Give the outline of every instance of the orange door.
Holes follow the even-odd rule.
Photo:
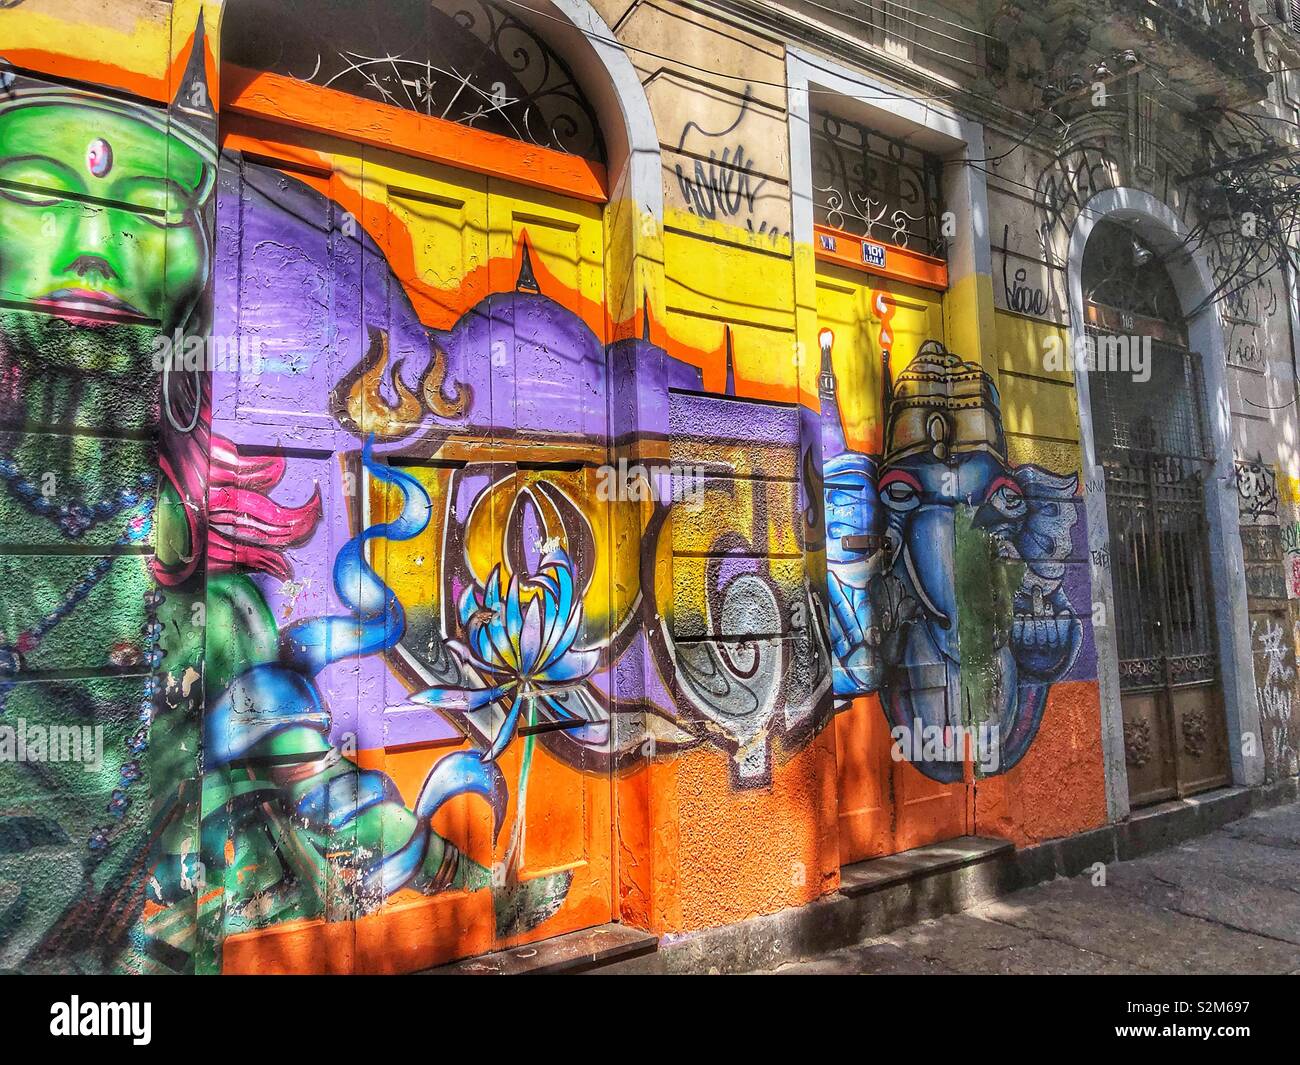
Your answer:
[[[942,299],[938,293],[826,263],[818,263],[818,308],[824,355],[829,355],[833,379],[823,389],[823,432],[834,445],[878,460],[883,447],[885,420],[882,351],[887,350],[891,378],[898,375],[926,340],[943,340]],[[880,700],[888,695],[888,675],[881,679],[885,689],[858,695],[836,717],[841,863],[846,864],[966,834],[972,822],[971,767],[965,766],[964,781],[943,784],[924,775],[907,760],[908,742],[896,743]],[[873,545],[860,545],[864,560],[877,548]]]
[[[929,779],[907,761],[892,756],[895,744],[877,695],[858,698],[836,718],[839,806],[839,839],[842,865],[968,834],[973,823],[973,789],[969,788],[970,772],[963,783],[945,784]]]
[[[413,807],[422,783],[440,759],[456,751],[485,752],[508,729],[513,730],[496,760],[505,790],[498,829],[491,808],[478,797],[458,798],[439,811],[432,822],[436,837],[461,865],[457,886],[428,898],[409,891],[389,899],[372,931],[386,970],[409,970],[413,964],[391,965],[394,952],[407,951],[422,965],[529,942],[609,921],[612,913],[611,778],[602,744],[608,724],[608,707],[592,698],[590,687],[580,682],[546,689],[552,702],[525,701],[512,724],[508,700],[464,715],[454,722],[459,734],[411,743],[405,716],[428,713],[408,701],[412,691],[438,682],[448,618],[456,613],[447,576],[432,560],[445,557],[449,545],[465,558],[466,571],[488,586],[499,566],[504,589],[512,578],[550,577],[537,546],[552,538],[561,544],[586,605],[575,647],[603,646],[605,619],[596,602],[608,580],[603,529],[586,524],[584,502],[595,497],[596,464],[456,460],[404,466],[429,493],[437,518],[416,540],[376,548],[376,564],[407,607],[408,636],[398,650],[384,700],[389,744],[362,754],[383,770]],[[391,517],[397,501],[392,498],[374,517]],[[363,929],[358,932],[358,959],[363,959]],[[573,714],[571,720],[556,712],[555,702]],[[525,592],[524,622],[530,623]]]

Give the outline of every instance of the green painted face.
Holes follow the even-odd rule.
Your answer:
[[[10,307],[0,312],[0,337],[20,360],[119,373],[140,369],[160,328],[169,332],[181,323],[200,296],[209,265],[198,214],[209,167],[193,147],[123,110],[90,101],[17,104],[0,111],[0,296]],[[26,304],[36,311],[12,309],[14,304]]]

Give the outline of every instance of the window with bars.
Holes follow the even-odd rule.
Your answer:
[[[811,137],[815,222],[853,235],[939,257],[945,254],[945,242],[941,235],[941,159],[871,127],[827,111],[813,111]]]
[[[1093,395],[1094,430],[1100,457],[1142,462],[1156,458],[1205,462],[1210,456],[1201,412],[1203,393],[1199,360],[1196,354],[1170,344],[1152,341],[1149,380],[1137,383],[1126,373],[1102,372],[1090,375],[1089,388]],[[1105,334],[1089,327],[1090,334],[1101,339]]]

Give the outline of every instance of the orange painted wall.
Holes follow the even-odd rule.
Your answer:
[[[1052,688],[1037,738],[1021,762],[1004,775],[976,782],[976,823],[979,833],[1013,840],[1020,846],[1082,832],[1106,824],[1107,817],[1098,686],[1093,681],[1061,681]]]
[[[739,921],[809,902],[838,888],[839,863],[835,816],[835,740],[829,728],[787,761],[774,767],[770,788],[737,791],[729,781],[726,764],[703,749],[689,752],[671,763],[672,780],[660,780],[656,808],[676,815],[678,854],[676,875],[655,885],[668,894],[655,931],[679,932]]]

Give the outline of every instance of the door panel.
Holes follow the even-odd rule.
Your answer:
[[[363,225],[382,251],[388,269],[366,271],[371,286],[398,283],[425,324],[437,328],[449,327],[463,310],[488,294],[488,178],[371,147],[351,146],[363,159],[359,166],[363,177],[356,191],[364,191]]]
[[[834,719],[836,732],[839,842],[842,865],[907,848],[897,846],[893,798],[894,765],[890,757],[889,725],[876,695],[857,699]]]
[[[329,415],[313,397],[319,380],[335,380],[354,357],[362,338],[355,310],[361,303],[362,277],[354,242],[344,237],[343,207],[348,181],[358,176],[360,163],[344,154],[336,157],[334,141],[305,133],[291,152],[286,144],[253,141],[259,151],[245,154],[237,167],[227,159],[222,165],[221,238],[225,243],[217,256],[216,271],[223,296],[217,300],[213,335],[226,343],[225,354],[239,357],[214,366],[214,417],[248,425],[275,426],[291,420],[297,425],[327,432],[333,428]],[[308,224],[295,227],[294,246],[286,247],[275,229],[250,219],[265,219],[265,213],[248,210],[251,202],[269,192],[291,202],[296,218]],[[266,293],[263,278],[311,263],[311,280],[292,300]],[[273,319],[282,327],[270,332],[246,323]],[[296,188],[314,189],[327,199],[291,195]],[[237,147],[248,147],[250,136],[230,139]]]
[[[566,308],[583,319],[589,331],[579,343],[571,328],[542,309],[504,319],[493,317],[493,351],[534,346],[542,352],[534,365],[521,372],[493,375],[493,419],[499,434],[518,433],[521,448],[553,445],[557,436],[603,446],[607,436],[606,385],[603,348],[607,333],[603,307],[603,231],[600,208],[494,179],[489,182],[491,291],[555,297],[564,292]]]
[[[328,424],[320,404],[308,398],[339,364],[338,322],[360,303],[361,281],[355,257],[337,237],[338,213],[332,203],[305,196],[293,204],[298,222],[292,247],[267,223],[266,196],[304,187],[327,195],[338,188],[323,141],[310,137],[311,150],[274,159],[267,151],[221,162],[213,333],[211,356],[214,452],[224,470],[212,476],[210,553],[218,536],[225,542],[226,565],[209,573],[206,609],[224,622],[208,629],[206,681],[209,708],[232,691],[238,674],[264,661],[286,626],[285,618],[268,616],[268,599],[287,588],[301,615],[326,615],[338,606],[330,594],[330,564],[350,534],[340,521],[350,507],[331,455],[318,450],[267,446],[277,427],[292,423],[310,431]],[[331,718],[325,710],[298,715],[297,728],[271,733],[280,708],[272,698],[243,699],[222,730],[231,746],[245,747],[248,764],[210,768],[203,781],[204,797],[255,790],[263,797],[257,829],[226,825],[226,853],[233,857],[219,901],[221,934],[233,938],[297,921],[347,921],[355,915],[355,897],[340,877],[327,875],[329,856],[358,852],[358,828],[353,820],[314,819],[305,831],[295,818],[294,788],[313,789]],[[299,561],[290,578],[245,577],[259,549],[241,541],[240,526],[290,517],[278,507],[308,501],[316,494],[326,521],[314,532],[314,556]],[[354,662],[344,661],[314,683],[322,704],[338,711],[333,720],[341,732],[354,731],[359,681]],[[287,299],[268,281],[284,271],[286,255],[311,263],[306,285],[313,299]],[[349,930],[334,940],[342,964],[350,965],[352,936]],[[223,438],[229,438],[241,459],[241,476],[232,475],[233,450]],[[348,771],[333,786],[346,791],[358,774]],[[256,497],[273,483],[274,505]]]
[[[298,182],[328,198],[303,201],[321,213],[319,248],[238,244],[217,266],[229,274],[239,301],[262,299],[255,278],[239,265],[250,255],[312,255],[315,281],[303,293],[296,326],[276,335],[310,371],[229,382],[229,419],[273,426],[277,437],[303,426],[332,447],[342,427],[389,443],[387,463],[415,480],[430,498],[428,524],[411,540],[371,540],[366,557],[403,606],[404,633],[378,667],[338,668],[328,715],[360,737],[351,788],[335,784],[330,803],[386,795],[388,814],[366,820],[343,818],[322,859],[357,866],[399,851],[411,835],[412,812],[438,765],[457,753],[482,757],[502,740],[493,760],[503,786],[499,829],[483,794],[458,794],[437,808],[424,864],[405,888],[380,896],[347,938],[327,926],[313,949],[322,966],[398,972],[608,922],[613,911],[613,872],[608,707],[600,674],[613,620],[610,521],[595,486],[607,455],[602,213],[599,208],[420,160],[302,132],[244,123],[230,141],[259,176],[291,191]],[[511,697],[472,707],[468,694],[422,703],[411,696],[436,687],[486,688],[501,678],[453,655],[450,642],[467,640],[463,597],[490,584],[496,572],[503,592],[518,578],[523,638],[548,606],[580,617],[570,652],[590,652],[591,668],[522,700],[513,722]],[[403,499],[397,488],[366,474],[352,453],[332,475],[361,486],[351,529],[396,519]],[[419,425],[435,407],[452,431],[430,451]],[[567,566],[576,590],[544,605],[544,590],[564,586],[553,567]],[[357,916],[342,902],[328,911],[329,925]],[[392,451],[394,440],[408,440],[412,456]],[[430,336],[411,326],[412,309]]]
[[[1202,685],[1175,689],[1171,693],[1173,730],[1177,755],[1177,775],[1182,795],[1190,794],[1230,783],[1230,770],[1226,746],[1227,740],[1221,693],[1217,687]]]
[[[1204,433],[1198,357],[1179,345],[1153,343],[1150,381],[1117,381],[1115,372],[1095,372],[1092,399],[1099,454],[1105,472],[1122,704],[1130,798],[1134,806],[1194,793],[1227,783],[1230,779],[1206,520],[1205,489],[1213,470]]]
[[[888,349],[890,378],[897,376],[927,340],[943,341],[943,305],[938,293],[824,263],[818,263],[818,304],[819,324],[832,366],[834,398],[822,397],[823,464],[843,453],[858,453],[878,462],[883,445],[885,418],[882,350]],[[845,864],[962,835],[970,830],[970,768],[963,768],[963,781],[948,784],[930,779],[906,760],[912,744],[898,746],[903,757],[894,758],[895,743],[881,701],[889,693],[878,691],[857,697],[837,716],[835,725],[838,757],[839,827],[841,862]],[[833,522],[828,521],[827,565],[846,576],[868,562],[879,546],[837,539]],[[936,671],[939,683],[946,687],[943,668]]]
[[[468,716],[468,701],[462,697],[457,708],[434,709],[410,700],[411,692],[446,681],[422,666],[426,660],[410,653],[411,646],[433,646],[446,610],[446,585],[439,566],[431,564],[451,535],[446,506],[433,505],[428,527],[413,540],[397,543],[378,539],[371,548],[371,563],[404,606],[406,635],[391,654],[395,668],[384,670],[382,698],[366,692],[357,709],[361,715],[383,718],[378,744],[372,738],[358,754],[361,765],[382,772],[399,790],[406,810],[413,810],[432,767],[454,752],[475,750],[455,721],[457,716]],[[409,889],[389,897],[371,923],[381,929],[374,934],[391,942],[414,923],[428,957],[443,960],[496,948],[492,877],[494,859],[493,812],[479,797],[467,795],[451,799],[432,819],[433,838],[424,871],[429,885],[447,884],[429,894]],[[447,499],[459,467],[451,464],[420,465],[395,461],[391,463],[416,479],[434,502]],[[365,506],[370,520],[394,520],[401,509],[401,493],[367,476],[364,480]],[[404,844],[410,828],[400,816],[384,826],[384,850],[390,852]]]
[[[598,653],[608,638],[609,558],[608,523],[596,492],[597,468],[606,458],[603,332],[583,331],[540,296],[568,305],[576,297],[591,319],[603,293],[602,224],[599,209],[487,179],[450,177],[425,163],[416,169],[366,150],[366,183],[370,201],[385,195],[387,224],[410,237],[412,269],[423,278],[436,258],[445,277],[485,282],[489,299],[468,314],[487,315],[487,350],[471,354],[490,361],[490,372],[475,376],[489,388],[489,429],[476,433],[492,461],[475,461],[473,440],[454,441],[450,450],[461,456],[454,468],[428,466],[416,474],[444,514],[439,527],[443,542],[392,546],[405,559],[441,559],[439,592],[429,591],[438,640],[457,634],[455,594],[471,583],[487,588],[499,566],[503,590],[513,578],[522,582],[524,635],[545,603],[529,593],[552,548],[563,549],[583,622],[572,646]],[[568,688],[548,685],[548,698],[522,699],[514,721],[510,699],[463,715],[458,724],[478,751],[489,749],[504,733],[514,732],[497,759],[509,795],[501,828],[496,837],[484,806],[449,814],[479,847],[472,859],[488,872],[498,948],[536,940],[609,920],[612,912],[611,777],[598,748],[607,733],[608,708],[590,685],[581,679]],[[406,749],[386,754],[390,765],[412,763],[417,777],[439,752]],[[458,249],[462,262],[450,266],[449,247]]]
[[[837,385],[836,393],[845,442],[851,449],[878,456],[883,443],[885,412],[882,401],[882,336],[889,339],[891,376],[897,377],[927,339],[944,340],[942,294],[902,283],[874,277],[819,261],[817,265],[819,329],[830,329],[834,335],[833,359]]]
[[[550,551],[561,548],[571,583],[575,602],[558,607],[581,617],[570,654],[603,654],[613,624],[610,501],[600,499],[598,468],[608,462],[602,218],[599,208],[491,178],[488,184],[491,291],[514,294],[507,310],[493,311],[491,323],[493,438],[498,453],[513,463],[513,487],[493,506],[494,548],[510,571],[524,577],[545,570]],[[547,685],[547,696],[527,703],[519,729],[520,782],[515,795],[525,795],[525,816],[516,820],[518,830],[498,840],[497,860],[505,871],[508,892],[517,880],[525,894],[545,897],[567,882],[563,908],[538,931],[520,930],[508,938],[512,945],[610,920],[612,913],[612,779],[599,749],[609,741],[608,700],[594,684],[604,662],[590,676]],[[519,354],[501,366],[503,352]],[[551,300],[565,304],[561,314]]]
[[[1136,806],[1162,801],[1177,796],[1176,778],[1168,715],[1162,707],[1165,696],[1163,692],[1149,691],[1125,695],[1121,699],[1130,802]]]

